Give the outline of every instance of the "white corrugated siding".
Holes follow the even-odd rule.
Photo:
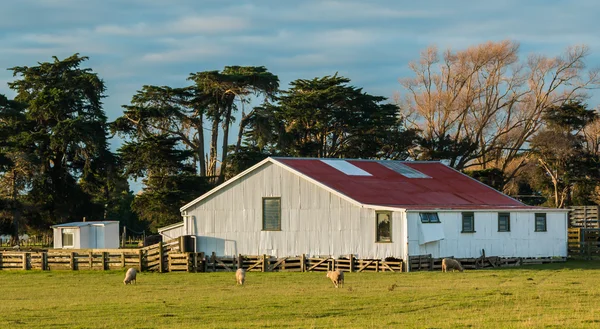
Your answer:
[[[418,213],[412,212],[408,213],[409,249],[409,255],[419,255],[430,254],[435,258],[451,256],[461,258],[480,257],[483,248],[487,256],[518,257],[549,257],[554,256],[567,257],[567,224],[566,213],[552,212],[547,212],[547,232],[535,232],[534,221],[534,212],[518,212],[512,211],[510,215],[510,232],[498,232],[498,212],[475,212],[475,233],[461,233],[462,227],[462,212],[438,212],[441,224],[422,224],[426,225],[443,225],[445,239],[420,245],[419,244],[419,224],[420,219]]]
[[[321,255],[339,256],[353,254],[360,258],[382,258],[390,256],[404,258],[406,242],[404,212],[394,212],[392,216],[392,243],[375,243],[375,209],[362,208],[277,165],[267,163],[206,199],[187,209],[187,215],[194,216],[198,233],[198,251],[220,255],[246,254],[251,255],[267,254],[276,256]],[[262,197],[281,197],[281,231],[262,231]]]
[[[166,241],[174,239],[179,237],[185,234],[184,231],[184,227],[182,224],[181,226],[177,226],[173,228],[166,230],[160,232],[160,234],[163,238],[163,241]]]

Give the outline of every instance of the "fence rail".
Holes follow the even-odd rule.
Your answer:
[[[600,212],[600,206],[572,206],[569,212],[569,227],[578,228],[600,228],[599,214]]]
[[[566,257],[504,257],[492,256],[486,257],[484,254],[482,257],[474,258],[455,258],[460,262],[464,269],[478,269],[489,268],[510,267],[519,266],[527,264],[540,264],[562,262],[566,261]],[[443,258],[433,258],[430,253],[426,255],[422,255],[410,256],[409,263],[410,271],[430,271],[441,270],[441,267]]]
[[[110,249],[27,251],[0,251],[0,270],[105,270],[120,269],[132,267],[142,271],[173,272],[179,271],[192,272],[213,272],[234,271],[240,267],[248,271],[271,272],[283,271],[300,272],[339,270],[350,272],[404,272],[408,268],[412,271],[441,270],[441,259],[425,255],[411,256],[407,262],[401,259],[356,259],[353,254],[342,258],[308,256],[304,254],[294,257],[276,257],[268,255],[241,255],[225,257],[216,256],[214,252],[210,254],[189,252],[181,252],[180,239],[175,239],[139,249]],[[524,264],[536,264],[565,261],[565,258],[521,258],[485,257],[485,253],[482,249],[483,256],[478,258],[467,258],[459,259],[465,269],[475,269],[493,267],[518,266]],[[588,246],[585,252],[600,256],[600,248],[593,249]],[[581,236],[574,233],[570,231],[570,236]]]

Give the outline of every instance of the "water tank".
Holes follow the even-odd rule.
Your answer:
[[[195,250],[195,237],[191,235],[184,235],[180,237],[180,240],[181,252],[194,252]]]

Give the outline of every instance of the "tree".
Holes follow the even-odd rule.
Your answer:
[[[243,105],[248,102],[251,95],[257,96],[262,95],[267,99],[272,98],[279,88],[279,79],[264,67],[226,66],[222,72],[216,71],[199,72],[190,75],[189,79],[195,82],[197,89],[212,97],[207,115],[212,122],[209,161],[207,171],[209,175],[217,175],[217,148],[220,123],[223,129],[221,159],[221,168],[226,168],[229,142],[229,127],[234,120],[233,113],[237,109],[236,100],[242,105],[242,116],[236,146],[234,150],[234,154],[238,152],[241,146],[242,135],[252,111],[246,115]],[[222,182],[224,178],[224,169],[219,176],[219,181]]]
[[[548,125],[541,130],[532,138],[531,145],[533,153],[539,165],[540,172],[544,174],[541,182],[550,181],[552,200],[552,205],[558,208],[564,208],[569,202],[576,184],[586,183],[593,180],[597,186],[600,175],[600,164],[599,157],[591,153],[584,148],[585,139],[581,133],[586,126],[597,119],[596,113],[588,110],[584,104],[577,102],[570,102],[560,106],[549,108],[543,117]]]
[[[28,131],[28,126],[25,122],[25,117],[23,112],[24,108],[21,104],[7,99],[4,95],[0,95],[0,209],[5,209],[5,211],[0,211],[0,222],[4,223],[5,231],[11,233],[11,239],[13,244],[18,244],[19,240],[19,229],[23,207],[22,201],[19,192],[26,187],[26,178],[30,173],[27,162],[22,160],[27,158],[24,148],[19,148],[24,145],[21,137],[24,131]]]
[[[204,116],[207,110],[209,100],[209,96],[194,87],[182,88],[173,88],[166,86],[150,86],[146,85],[132,97],[131,105],[124,105],[124,114],[111,124],[112,133],[118,133],[131,139],[139,139],[166,134],[178,138],[185,147],[192,152],[197,168],[197,173],[201,176],[206,176],[206,169],[204,145]]]
[[[95,207],[92,195],[101,193],[92,189],[103,190],[109,180],[103,169],[112,161],[111,154],[108,150],[106,117],[102,107],[105,89],[103,81],[90,68],[80,68],[81,64],[89,58],[76,54],[63,60],[54,57],[54,62],[44,62],[32,67],[23,66],[10,68],[17,80],[8,85],[17,92],[16,101],[26,106],[20,123],[28,127],[13,137],[19,140],[16,155],[25,153],[26,157],[15,157],[22,162],[22,168],[29,168],[30,172],[27,176],[27,189],[18,192],[26,194],[25,198],[32,209],[30,216],[32,220],[29,224],[39,228],[47,229],[48,225],[86,217],[102,219],[104,213],[93,210],[104,206]],[[93,188],[89,185],[91,177],[104,177]],[[87,193],[82,187],[88,185]]]
[[[597,70],[586,71],[584,61],[589,49],[585,46],[570,47],[562,56],[552,58],[533,54],[525,61],[518,60],[518,43],[508,41],[483,43],[457,52],[446,50],[440,60],[437,48],[431,47],[422,52],[420,60],[409,65],[416,77],[400,79],[405,90],[404,95],[398,99],[409,127],[421,129],[423,141],[415,151],[416,156],[422,159],[445,159],[452,166],[460,170],[473,167],[479,169],[494,167],[503,171],[506,181],[511,180],[526,163],[524,146],[543,124],[542,115],[547,109],[573,101],[586,99],[586,89],[597,87],[600,81]]]
[[[278,105],[267,104],[255,109],[254,115],[249,122],[248,136],[252,137],[255,146],[269,147],[275,152],[286,155],[304,157],[389,158],[399,159],[407,157],[406,149],[414,143],[415,131],[405,131],[401,129],[399,110],[396,105],[384,103],[385,98],[364,93],[361,89],[348,85],[349,79],[335,75],[309,80],[299,79],[292,82],[290,90],[284,92],[277,99]]]
[[[194,168],[189,162],[193,155],[192,151],[176,149],[180,139],[164,134],[162,135],[152,135],[133,142],[127,142],[118,150],[126,175],[133,178],[143,178],[144,188],[135,198],[132,205],[132,209],[140,218],[148,224],[151,230],[155,230],[159,227],[171,224],[180,220],[179,208],[199,195],[209,190],[212,186],[202,177],[196,176]]]

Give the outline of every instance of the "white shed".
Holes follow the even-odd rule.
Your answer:
[[[54,235],[54,249],[115,249],[119,248],[119,221],[91,221],[89,222],[75,222],[60,224],[52,226]]]
[[[164,229],[174,239],[176,234],[196,236],[196,251],[228,256],[239,254],[258,255],[265,254],[280,257],[302,255],[328,255],[334,257],[351,254],[358,258],[382,259],[388,257],[407,259],[413,255],[431,254],[435,258],[451,256],[458,258],[479,257],[483,248],[487,256],[516,257],[567,257],[567,210],[528,206],[493,189],[439,162],[414,162],[363,160],[288,158],[268,158],[182,207],[183,222]]]

